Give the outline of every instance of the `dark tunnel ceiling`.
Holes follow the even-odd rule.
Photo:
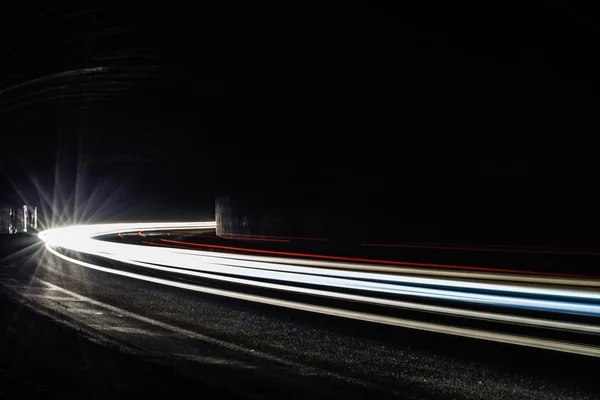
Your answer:
[[[226,10],[203,6],[188,8],[127,1],[119,5],[64,3],[3,11],[0,50],[0,126],[4,147],[23,163],[41,167],[55,162],[54,148],[63,147],[63,154],[76,153],[83,164],[129,163],[179,165],[182,170],[194,170],[202,179],[245,174],[327,165],[334,171],[392,171],[396,174],[417,175],[433,170],[487,173],[511,176],[531,171],[548,161],[562,145],[549,146],[549,128],[571,129],[592,104],[586,99],[597,87],[596,72],[599,66],[592,51],[597,23],[586,10],[554,2],[544,6],[514,9],[487,6],[476,9],[448,5],[432,9],[386,8],[272,9],[249,7]],[[25,134],[32,143],[24,150],[19,144]],[[581,156],[567,162],[571,166],[589,159]],[[495,141],[506,141],[508,145],[494,146]]]

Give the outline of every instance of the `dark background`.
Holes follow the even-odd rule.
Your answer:
[[[113,218],[200,218],[212,213],[215,195],[257,196],[277,204],[283,196],[287,208],[311,210],[339,209],[340,215],[351,215],[355,208],[371,209],[375,218],[414,223],[499,226],[502,231],[564,229],[594,241],[593,228],[596,218],[596,117],[598,19],[592,10],[558,1],[532,6],[487,5],[479,7],[432,4],[420,7],[279,7],[240,6],[228,9],[125,1],[120,4],[65,2],[49,5],[8,6],[0,18],[0,138],[4,197],[16,196],[60,211],[75,209],[76,218],[101,220]]]

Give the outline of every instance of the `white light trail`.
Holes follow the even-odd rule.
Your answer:
[[[215,222],[199,222],[195,223],[140,223],[93,225],[84,225],[48,230],[39,234],[53,254],[83,266],[121,275],[179,287],[178,282],[161,279],[100,266],[74,259],[61,254],[56,248],[62,248],[78,252],[102,257],[147,268],[265,288],[331,298],[473,318],[596,334],[600,333],[600,327],[595,325],[551,320],[471,310],[374,297],[377,293],[407,296],[414,298],[445,300],[462,303],[481,304],[497,307],[521,308],[550,312],[579,314],[591,316],[600,316],[600,293],[595,290],[509,283],[494,283],[459,279],[439,278],[394,274],[366,268],[357,271],[361,265],[354,264],[330,262],[324,268],[321,261],[288,259],[236,254],[228,254],[163,247],[142,246],[98,240],[98,236],[123,232],[215,229]],[[366,295],[352,294],[320,289],[325,288],[351,289]],[[198,291],[211,292],[208,288],[192,284]],[[217,294],[235,297],[230,291],[221,291]],[[464,277],[483,275],[475,273],[463,273]],[[316,287],[310,288],[294,286],[294,284],[311,285]],[[435,330],[445,332],[449,327]]]

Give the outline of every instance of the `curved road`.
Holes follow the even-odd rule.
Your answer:
[[[596,398],[599,389],[592,372],[598,368],[599,345],[600,281],[586,277],[526,271],[486,270],[429,263],[363,261],[345,257],[242,248],[204,239],[202,235],[214,229],[214,222],[200,223],[124,224],[79,226],[45,231],[39,235],[45,244],[16,271],[0,271],[0,282],[30,306],[85,331],[88,336],[182,368],[201,380],[234,391],[223,378],[224,374],[237,382],[235,391],[250,396],[293,397],[347,395],[355,397],[386,396],[401,398]]]

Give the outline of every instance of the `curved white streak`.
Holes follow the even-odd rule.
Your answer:
[[[333,268],[340,269],[392,273],[398,275],[419,275],[487,281],[525,282],[530,283],[577,287],[600,287],[600,279],[594,280],[583,278],[549,276],[527,275],[520,275],[512,273],[501,273],[470,271],[462,271],[442,269],[434,267],[402,267],[390,264],[366,264],[358,262],[326,261],[317,259],[286,258],[274,255],[265,256],[227,253],[216,253],[199,250],[192,250],[180,249],[184,251],[206,254],[222,258],[245,259],[272,263],[302,266]]]
[[[157,270],[215,280],[289,292],[351,301],[398,308],[412,309],[421,311],[481,319],[548,328],[600,334],[600,326],[577,323],[556,321],[537,318],[525,317],[455,308],[388,299],[377,298],[359,295],[293,286],[213,274],[184,269],[161,266],[136,261],[126,260],[129,264]]]
[[[223,254],[198,250],[180,250],[189,252],[195,255],[202,255],[223,258],[292,265],[303,266],[333,268],[348,270],[383,272],[399,274],[458,278],[476,280],[494,280],[514,282],[523,282],[578,287],[600,287],[600,280],[594,280],[579,278],[543,276],[521,275],[506,273],[479,272],[473,271],[457,271],[434,269],[426,267],[400,267],[396,265],[379,265],[333,261],[299,259],[273,256],[245,255],[228,253]],[[93,237],[118,233],[137,232],[141,230],[150,231],[196,229],[213,229],[217,226],[215,221],[210,222],[172,223],[134,223],[91,225],[83,225],[52,229],[47,231],[41,232],[38,236],[48,242],[51,237],[64,235],[70,244],[63,243],[62,247],[68,248],[74,245],[73,238],[79,235]]]
[[[562,301],[536,299],[465,292],[457,290],[449,290],[425,288],[398,284],[392,284],[360,280],[314,275],[283,272],[279,271],[256,269],[220,264],[215,262],[194,260],[193,264],[184,258],[179,258],[173,255],[163,258],[155,258],[151,253],[125,259],[104,254],[107,258],[116,259],[125,262],[137,261],[143,263],[151,263],[187,269],[240,276],[257,279],[265,279],[283,281],[293,283],[308,284],[346,289],[402,295],[406,296],[466,302],[515,308],[515,307],[539,310],[590,315],[595,316],[600,314],[600,305],[573,303]]]
[[[47,244],[46,248],[55,255],[70,262],[89,268],[127,277],[214,295],[225,296],[238,299],[300,310],[319,313],[328,315],[365,321],[453,335],[532,347],[597,357],[600,357],[600,349],[597,347],[517,335],[463,328],[410,320],[329,307],[303,303],[229,291],[162,279],[103,267],[71,258],[57,252]]]
[[[205,251],[187,250],[159,247],[146,247],[95,240],[95,236],[119,232],[161,230],[214,228],[215,222],[197,223],[148,223],[89,225],[61,228],[43,232],[40,235],[49,245],[126,262],[135,261],[210,272],[216,272],[248,277],[277,280],[375,292],[380,292],[483,304],[592,315],[600,315],[600,305],[541,299],[533,299],[493,294],[470,293],[455,289],[467,289],[509,294],[518,293],[522,295],[551,296],[567,299],[586,300],[600,300],[600,293],[589,291],[547,288],[509,284],[500,284],[394,275],[387,274],[307,267],[258,261],[252,256],[213,253]],[[417,285],[436,286],[455,290],[425,288],[405,285]]]
[[[120,223],[106,224],[84,225],[77,225],[46,230],[38,234],[39,238],[52,245],[57,245],[63,247],[64,244],[75,242],[79,240],[88,242],[93,237],[109,234],[115,234],[121,232],[131,232],[143,230],[145,231],[199,229],[212,229],[216,228],[216,221],[208,221],[206,222],[178,222],[156,223]]]
[[[359,272],[339,270],[294,266],[290,264],[280,264],[272,262],[261,262],[237,259],[235,265],[248,268],[287,272],[317,276],[339,277],[369,281],[377,281],[401,283],[408,283],[417,285],[434,286],[450,288],[470,289],[495,292],[502,292],[566,298],[571,298],[589,300],[600,300],[600,293],[592,291],[571,289],[535,287],[510,284],[485,283],[460,280],[439,279],[366,272]],[[219,261],[215,262],[211,261],[215,257],[214,253],[187,250],[190,253],[182,253],[186,250],[177,250],[173,252],[197,257],[201,255],[204,259],[203,263],[211,262],[216,265],[226,265],[231,263],[227,260],[221,261],[226,257],[217,257]],[[183,265],[193,265],[193,262],[186,262],[182,259]]]

